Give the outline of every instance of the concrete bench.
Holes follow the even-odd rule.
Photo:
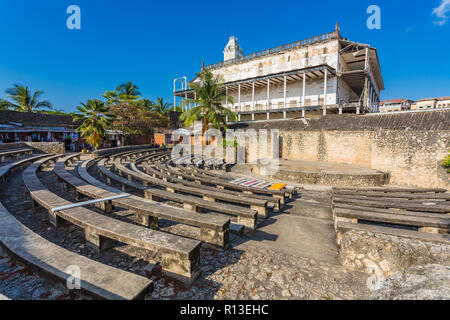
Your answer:
[[[423,232],[440,233],[450,233],[450,217],[446,217],[446,215],[424,216],[419,214],[409,214],[408,211],[398,211],[382,212],[366,211],[363,207],[351,209],[349,208],[334,207],[333,211],[335,222],[335,228],[338,222],[342,221],[356,223],[360,220],[375,222],[417,227],[419,231]]]
[[[109,155],[109,160],[113,161],[118,157],[126,158],[128,160],[144,155],[155,154],[159,154],[164,149],[160,148],[147,148],[143,149],[140,149],[131,151],[127,151],[115,154]]]
[[[30,163],[44,157],[48,157],[48,154],[43,154],[35,156],[16,161],[0,167],[0,183],[3,183],[9,175],[13,173],[16,169],[17,170]]]
[[[184,210],[151,201],[135,196],[112,200],[108,203],[103,203],[100,208],[106,212],[111,212],[114,206],[125,208],[134,212],[136,222],[147,227],[158,228],[158,219],[164,219],[180,223],[192,225],[200,228],[201,240],[206,243],[222,248],[228,246],[229,242],[229,231],[230,219],[213,215],[205,214],[200,215]],[[79,193],[94,199],[117,195],[117,192],[111,192],[111,189],[104,189],[92,184],[88,184],[84,181],[66,171],[64,165],[67,159],[63,158],[57,162],[54,168],[55,174],[72,187]],[[87,177],[88,173],[87,168],[95,162],[93,160],[83,163],[79,170],[80,176]]]
[[[209,186],[205,184],[201,184],[201,182],[196,179],[193,180],[185,179],[180,175],[173,173],[168,172],[160,167],[153,167],[156,163],[151,164],[144,162],[141,163],[144,171],[154,176],[159,177],[165,181],[171,181],[169,182],[180,184],[188,187],[199,188],[205,190],[213,192],[219,192],[241,197],[242,196],[249,198],[268,201],[266,202],[277,210],[281,210],[282,206],[280,198],[264,195],[257,194],[225,189],[214,186]]]
[[[383,199],[410,200],[420,200],[422,201],[433,200],[450,201],[450,193],[439,193],[425,192],[419,193],[397,192],[379,192],[369,191],[356,193],[352,191],[344,190],[333,190],[332,196],[357,196],[360,194],[364,197],[369,197],[374,199],[378,199],[385,200]]]
[[[154,185],[162,187],[168,191],[173,193],[180,192],[203,197],[203,199],[214,202],[217,200],[245,205],[258,212],[258,216],[265,218],[268,214],[268,206],[267,200],[264,200],[247,197],[248,196],[239,192],[237,195],[226,192],[221,192],[214,188],[208,188],[206,187],[200,188],[195,183],[191,183],[195,186],[185,185],[187,181],[181,180],[184,184],[178,183],[174,183],[151,177],[151,176],[140,171],[139,172],[131,170],[125,167],[117,159],[114,163],[115,167],[119,174],[127,176],[129,180],[134,179],[140,181],[145,185]],[[131,162],[131,166],[135,165]],[[136,171],[138,169],[134,167]]]
[[[130,188],[140,190],[145,192],[146,197],[154,201],[158,201],[162,199],[178,202],[183,204],[184,209],[195,212],[200,212],[200,208],[236,216],[238,225],[230,223],[230,232],[234,232],[238,234],[242,233],[241,225],[251,229],[255,229],[257,222],[257,211],[240,206],[208,201],[201,198],[180,194],[176,194],[161,189],[149,188],[141,184],[130,181],[108,170],[105,165],[106,159],[102,159],[97,164],[100,171],[100,175],[106,178],[108,184],[111,184],[111,180],[113,180],[121,185],[122,191],[126,191]]]
[[[49,210],[50,221],[57,227],[62,219],[70,222],[84,229],[87,243],[101,251],[114,247],[114,240],[127,244],[153,251],[158,251],[163,255],[161,264],[164,273],[181,281],[188,286],[196,279],[200,272],[200,251],[201,243],[198,241],[146,228],[117,220],[95,212],[86,208],[79,207],[52,212],[52,208],[73,204],[58,196],[47,189],[40,181],[36,174],[37,171],[43,163],[56,157],[49,157],[38,161],[29,166],[23,173],[23,180],[34,202]]]
[[[0,223],[2,226],[2,231],[0,234],[0,243],[7,251],[33,269],[40,273],[65,282],[72,277],[69,267],[75,266],[80,268],[80,282],[81,290],[97,298],[114,300],[131,299],[139,299],[143,298],[144,294],[153,290],[153,281],[144,277],[103,264],[63,248],[41,237],[15,219],[0,203]]]
[[[292,199],[294,192],[293,190],[275,190],[255,188],[249,186],[245,186],[231,183],[217,177],[211,177],[213,176],[206,177],[202,175],[197,174],[189,169],[181,166],[177,166],[178,171],[173,170],[168,165],[164,168],[171,171],[169,172],[175,174],[179,173],[183,178],[190,179],[194,179],[203,183],[211,184],[215,185],[220,188],[239,191],[250,194],[254,194],[269,195],[275,197],[280,198],[280,203],[283,204],[285,203],[285,197]]]
[[[450,245],[450,235],[446,234],[438,234],[418,232],[413,230],[408,230],[381,226],[362,224],[357,224],[345,222],[338,222],[337,227],[337,232],[342,233],[353,230],[358,231],[376,233],[384,234],[388,235],[392,235],[404,238],[408,238],[445,244]],[[338,236],[337,240],[339,245],[341,236]]]
[[[450,213],[450,205],[445,205],[445,202],[440,201],[432,202],[422,202],[418,203],[414,201],[397,200],[393,199],[389,200],[385,200],[369,199],[365,198],[363,199],[359,196],[340,196],[332,196],[332,204],[343,204],[356,205],[364,207],[372,207],[390,209],[402,209],[412,211],[437,212],[435,213]]]
[[[93,157],[97,158],[98,157],[102,157],[123,152],[137,150],[142,149],[146,149],[151,148],[151,145],[129,145],[131,146],[126,146],[110,148],[102,149],[97,150],[92,153]]]
[[[348,223],[349,222],[338,222],[336,239],[341,264],[348,270],[352,270],[369,273],[372,277],[375,273],[378,276],[387,277],[398,271],[406,269],[413,266],[431,264],[439,264],[444,265],[448,264],[448,257],[450,241],[450,234],[436,234],[376,225]]]
[[[395,192],[404,193],[444,193],[448,190],[440,188],[410,188],[390,187],[333,187],[331,192],[339,191],[366,192],[378,192],[391,193]]]
[[[13,150],[1,152],[0,153],[0,163],[4,162],[6,159],[6,157],[13,157],[17,159],[22,155],[26,155],[30,156],[33,154],[33,150],[31,149],[17,149]]]

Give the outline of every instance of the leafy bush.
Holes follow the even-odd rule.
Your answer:
[[[222,145],[224,148],[229,147],[236,147],[234,148],[238,147],[238,142],[235,140],[229,141],[225,139],[222,140]]]
[[[445,158],[445,159],[441,161],[442,166],[447,169],[447,172],[450,173],[450,152]]]

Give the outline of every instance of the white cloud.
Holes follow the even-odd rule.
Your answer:
[[[439,20],[434,22],[437,23],[435,24],[442,26],[447,22],[449,18],[447,15],[448,12],[450,12],[450,0],[440,0],[442,1],[440,5],[438,7],[434,8],[432,14],[439,18]]]

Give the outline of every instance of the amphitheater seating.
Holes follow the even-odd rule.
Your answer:
[[[220,217],[206,214],[200,215],[184,210],[154,202],[135,196],[113,200],[109,203],[105,203],[101,208],[106,212],[112,212],[113,205],[131,210],[134,212],[136,222],[147,227],[158,228],[158,219],[163,219],[195,226],[200,227],[201,231],[201,240],[212,245],[223,248],[228,245],[229,235],[228,237],[230,220],[224,217]],[[66,161],[74,156],[69,156],[59,160],[56,164],[54,170],[55,174],[65,182],[74,188],[76,192],[92,198],[102,198],[117,195],[117,194],[106,189],[90,184],[67,172],[64,166]],[[83,170],[88,170],[85,165]],[[92,160],[86,163],[92,163]]]
[[[17,149],[13,150],[10,150],[2,152],[0,152],[0,163],[4,162],[7,157],[18,158],[22,155],[26,155],[30,156],[33,154],[33,150],[31,149]]]
[[[270,196],[225,189],[219,187],[213,186],[209,186],[205,184],[201,184],[199,180],[195,179],[190,181],[184,178],[176,172],[169,172],[163,167],[158,167],[159,171],[152,167],[156,164],[150,164],[146,162],[142,162],[141,164],[144,170],[149,173],[160,177],[164,180],[179,184],[185,186],[209,191],[214,192],[220,192],[227,195],[240,197],[244,196],[250,199],[256,199],[266,201],[269,205],[277,210],[281,210],[285,202],[281,203],[281,198]],[[234,202],[231,198],[229,202]]]
[[[104,176],[110,185],[112,180],[121,185],[123,191],[126,191],[130,188],[141,190],[145,192],[146,197],[154,201],[158,201],[161,199],[182,203],[185,210],[198,212],[202,209],[228,214],[233,216],[237,216],[237,224],[233,223],[230,223],[230,232],[238,234],[242,234],[243,230],[242,227],[245,226],[251,230],[256,227],[257,219],[257,211],[239,206],[208,201],[201,198],[180,194],[176,194],[161,189],[151,188],[147,187],[124,178],[108,170],[105,166],[106,159],[102,159],[97,164],[102,176]]]
[[[52,208],[73,204],[58,196],[47,189],[40,181],[36,173],[42,164],[57,157],[53,156],[38,161],[29,166],[23,173],[24,182],[33,200],[44,207],[49,211],[50,218],[54,225],[58,226],[62,219],[70,222],[84,229],[87,242],[101,251],[114,247],[114,240],[153,251],[159,251],[162,255],[162,266],[163,272],[189,285],[196,279],[200,271],[200,242],[182,237],[142,227],[114,219],[83,207],[79,207],[52,212]],[[109,194],[105,190],[104,195]]]
[[[33,161],[37,160],[44,157],[49,156],[46,154],[40,154],[42,155],[37,155],[33,157],[26,158],[21,160],[18,160],[2,166],[0,168],[0,183],[3,183],[10,174]]]
[[[153,281],[144,277],[100,263],[80,255],[58,246],[38,235],[23,225],[10,214],[0,203],[0,223],[2,226],[2,233],[0,233],[0,243],[22,261],[40,272],[65,282],[71,275],[69,267],[76,266],[80,268],[81,280],[80,285],[82,290],[98,298],[118,300],[125,299],[136,299],[143,298],[144,293],[153,291]]]
[[[257,199],[243,193],[233,194],[229,192],[224,192],[218,189],[205,187],[200,188],[198,184],[181,180],[180,181],[173,179],[176,183],[164,181],[158,178],[154,178],[141,172],[137,172],[129,169],[122,165],[117,158],[114,163],[115,167],[119,174],[126,175],[129,180],[135,179],[149,185],[153,185],[165,188],[167,191],[175,193],[180,192],[203,197],[203,199],[214,202],[218,200],[234,203],[250,207],[258,212],[258,215],[264,218],[268,216],[268,207],[266,199]]]
[[[116,147],[114,148],[100,149],[93,152],[93,157],[102,157],[113,154],[118,154],[122,152],[138,150],[143,149],[147,149],[151,148],[151,145],[129,145],[131,146]]]
[[[419,231],[437,233],[450,233],[450,217],[446,214],[450,213],[450,194],[446,193],[444,189],[402,188],[333,188],[332,194],[333,214],[335,218],[336,229],[339,221],[349,222],[368,221],[375,223],[380,223],[414,227]]]
[[[83,291],[96,297],[104,299],[135,299],[142,298],[145,293],[153,291],[153,281],[141,276],[105,265],[60,247],[38,235],[21,223],[0,203],[0,223],[3,227],[0,237],[0,242],[3,247],[26,264],[39,272],[65,282],[71,275],[68,271],[68,267],[75,265],[79,267],[82,275],[80,286]],[[6,166],[0,167],[0,176],[3,182],[7,175],[34,161],[48,156],[47,153],[17,161]]]
[[[155,167],[159,168],[160,171],[165,171],[170,175],[174,175],[179,177],[183,179],[194,180],[198,183],[203,184],[209,184],[214,185],[219,188],[222,188],[228,190],[234,190],[250,194],[262,194],[271,196],[280,199],[280,203],[284,206],[285,200],[285,196],[292,197],[292,193],[287,191],[281,190],[258,189],[240,185],[230,183],[211,177],[193,176],[184,172],[185,171],[180,169],[183,167],[179,167],[179,170],[174,170],[168,166],[164,166],[161,164],[155,164]]]
[[[351,231],[355,231],[366,232],[376,234],[382,234],[394,236],[402,238],[407,238],[419,240],[426,242],[444,243],[445,244],[450,245],[450,236],[447,234],[438,234],[423,232],[419,232],[412,230],[401,229],[382,226],[376,225],[372,225],[355,223],[351,223],[343,221],[339,221],[337,224],[337,238],[338,246],[340,243],[340,239],[345,232]]]

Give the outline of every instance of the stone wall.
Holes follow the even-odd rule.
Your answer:
[[[53,154],[65,154],[66,150],[65,149],[65,145],[64,143],[56,142],[24,142],[27,146],[44,153]]]
[[[12,143],[0,144],[0,151],[5,150],[11,149],[30,148],[34,149],[34,153],[38,153],[61,154],[65,154],[65,144],[57,142],[19,142],[17,143]]]
[[[443,159],[450,149],[450,111],[435,111],[431,112],[415,112],[392,114],[362,115],[330,115],[317,119],[308,119],[306,124],[299,120],[250,122],[236,125],[234,129],[278,129],[280,133],[280,158],[290,160],[310,160],[361,165],[390,173],[390,180],[392,184],[424,187],[438,187],[450,189],[449,176],[442,168],[439,162]],[[257,153],[247,152],[248,160],[253,161],[260,157]],[[268,135],[270,139],[270,130]]]
[[[412,131],[378,130],[376,131],[320,131],[280,132],[280,157],[284,159],[307,160],[314,160],[341,163],[357,164],[390,173],[392,184],[427,187],[441,187],[450,189],[449,181],[444,175],[439,173],[440,163],[450,146],[450,131]]]
[[[343,266],[350,270],[356,270],[368,273],[374,273],[379,276],[389,276],[398,271],[406,269],[413,266],[431,264],[435,263],[449,266],[449,244],[400,237],[391,235],[359,231],[348,231],[340,235],[340,259]]]

